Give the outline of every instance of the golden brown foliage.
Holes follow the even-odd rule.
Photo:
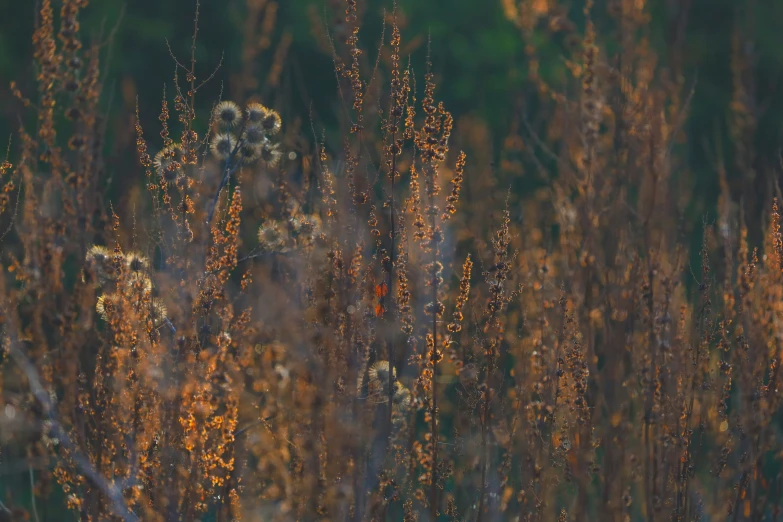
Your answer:
[[[664,75],[645,35],[649,14],[644,1],[610,2],[623,45],[615,57],[591,20],[592,2],[586,3],[584,35],[554,1],[504,0],[505,13],[520,29],[545,126],[520,113],[500,155],[502,172],[515,177],[534,169],[544,182],[525,202],[494,187],[493,176],[471,157],[486,158],[486,138],[474,122],[462,126],[437,99],[438,80],[428,59],[423,86],[417,94],[414,70],[401,65],[401,35],[395,11],[385,66],[369,63],[358,36],[364,11],[356,0],[337,5],[344,17],[341,40],[328,40],[344,104],[341,148],[332,151],[324,140],[293,150],[309,138],[290,132],[284,107],[263,105],[252,73],[236,76],[232,91],[243,103],[219,100],[210,114],[196,114],[196,59],[175,66],[173,105],[180,137],[172,133],[166,92],[160,107],[160,143],[147,142],[137,106],[135,148],[145,179],[149,213],[104,206],[101,152],[99,48],[81,49],[77,17],[86,1],[64,0],[56,34],[52,3],[42,0],[34,44],[39,90],[36,103],[15,92],[38,117],[35,134],[21,128],[14,152],[0,167],[4,185],[0,209],[7,223],[0,281],[0,444],[0,461],[20,459],[34,487],[29,514],[17,498],[0,499],[1,516],[37,516],[35,500],[63,491],[67,508],[82,520],[190,521],[213,515],[219,520],[609,520],[768,520],[777,513],[780,496],[780,359],[783,352],[783,248],[778,201],[770,201],[764,243],[754,249],[725,189],[717,229],[704,224],[699,268],[689,267],[680,194],[673,182],[689,95],[681,74]],[[539,75],[533,33],[541,26],[569,34],[567,91]],[[253,0],[244,35],[250,40],[261,25],[262,42],[243,51],[245,66],[270,44],[277,3]],[[750,169],[752,154],[742,136],[754,123],[741,105],[743,82],[737,78],[733,120],[741,168]],[[285,36],[268,77],[275,88],[288,51]],[[68,136],[57,133],[60,114],[72,120]],[[452,134],[468,152],[452,152]],[[742,58],[735,54],[733,68],[742,75]],[[368,88],[388,78],[388,90]],[[204,116],[205,138],[195,132]]]

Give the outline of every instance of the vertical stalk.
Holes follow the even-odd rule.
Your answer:
[[[433,522],[437,520],[438,508],[437,474],[438,460],[438,437],[437,414],[437,395],[438,343],[437,330],[438,304],[438,288],[439,276],[437,272],[438,246],[437,237],[437,233],[435,229],[435,217],[433,212],[431,220],[431,225],[433,230],[432,281],[433,290],[432,295],[433,302],[432,321],[432,329],[433,343],[431,355],[432,367],[432,383],[431,425],[432,455],[431,487],[430,496],[430,505],[431,515]]]
[[[395,212],[394,199],[396,168],[396,132],[392,132],[391,141],[391,176],[390,213],[390,261],[388,281],[388,300],[391,308],[395,302],[394,298],[393,289],[396,249],[395,242]],[[389,445],[391,445],[392,428],[392,415],[395,375],[394,331],[392,330],[388,343],[389,376],[388,383],[387,431],[386,436],[389,440]],[[393,123],[396,131],[396,122]],[[393,99],[392,104],[396,103]],[[392,321],[395,319],[391,316]]]

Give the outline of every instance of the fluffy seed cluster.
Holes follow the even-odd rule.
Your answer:
[[[282,158],[282,153],[279,143],[273,143],[271,138],[278,134],[282,127],[282,120],[278,112],[257,102],[250,102],[243,111],[234,101],[223,101],[216,106],[213,112],[213,120],[216,124],[216,129],[210,142],[211,153],[218,159],[236,165],[248,165],[258,162],[270,168],[277,166]]]
[[[150,259],[139,251],[122,252],[118,249],[111,251],[101,245],[92,245],[87,253],[83,280],[91,279],[97,288],[103,291],[97,298],[95,309],[101,318],[111,324],[120,320],[120,314],[137,313],[142,321],[148,320],[155,329],[161,327],[167,320],[167,309],[162,299],[153,296],[153,284],[150,276],[152,268]]]
[[[267,253],[287,253],[297,249],[306,249],[314,246],[319,240],[323,232],[320,218],[316,215],[308,215],[297,213],[285,221],[267,220],[259,227],[257,234],[260,251]]]

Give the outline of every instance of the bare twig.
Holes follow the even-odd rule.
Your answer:
[[[34,474],[32,466],[28,466],[29,475],[31,491],[31,501],[34,519],[36,522],[40,522],[36,504],[35,485]]]
[[[87,456],[82,453],[71,440],[57,418],[52,405],[50,397],[42,385],[37,369],[23,351],[19,349],[18,342],[12,329],[6,325],[6,330],[9,336],[9,340],[7,348],[10,355],[25,374],[32,392],[36,399],[40,404],[50,423],[50,430],[59,441],[61,446],[69,452],[81,473],[85,475],[110,501],[112,512],[127,522],[136,522],[140,519],[130,510],[120,489],[113,482],[109,482],[93,465]],[[9,314],[2,314],[7,318]],[[33,507],[35,514],[35,503]]]

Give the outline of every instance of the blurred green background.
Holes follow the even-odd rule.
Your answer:
[[[653,0],[647,3],[652,16],[651,39],[665,68],[669,57],[665,43],[670,37],[676,13],[687,11],[682,58],[686,84],[697,83],[686,128],[688,141],[683,147],[693,196],[688,217],[698,221],[712,212],[719,190],[715,169],[705,150],[715,150],[719,141],[726,159],[730,189],[737,200],[743,197],[749,219],[758,216],[777,180],[783,116],[783,47],[779,45],[779,23],[783,18],[783,2],[742,0]],[[457,119],[468,114],[487,123],[496,160],[520,102],[531,93],[523,40],[517,27],[504,16],[502,0],[397,0],[403,31],[403,62],[409,58],[422,72],[429,34],[433,66],[442,87],[437,93]],[[95,0],[81,15],[84,43],[104,39],[116,28],[115,36],[104,52],[105,89],[103,102],[110,117],[106,154],[117,181],[111,192],[123,189],[124,181],[133,177],[131,129],[135,95],[139,97],[143,122],[150,133],[155,131],[163,83],[171,87],[174,67],[167,49],[167,40],[177,57],[189,57],[196,0]],[[312,112],[315,124],[330,129],[340,108],[331,54],[324,48],[323,31],[327,25],[339,41],[345,3],[339,0],[288,0],[277,3],[276,21],[268,48],[253,61],[261,99],[307,121]],[[202,79],[223,58],[223,66],[198,99],[206,111],[219,92],[230,95],[231,77],[242,72],[243,30],[252,0],[202,0],[196,55]],[[31,36],[35,22],[37,2],[0,2],[0,135],[9,135],[24,114],[20,104],[9,94],[9,80],[18,80],[24,93],[34,93]],[[746,79],[758,127],[750,141],[755,144],[754,167],[758,175],[753,180],[733,168],[733,151],[728,126],[733,89],[731,46],[734,28],[742,28],[742,47],[752,68]],[[384,12],[393,9],[392,0],[360,1],[363,22],[361,38],[371,64],[377,52]],[[536,46],[540,49],[542,74],[554,78],[563,74],[564,45],[556,39],[536,34]],[[291,39],[277,89],[263,88],[277,47],[285,34]],[[613,27],[606,10],[611,2],[598,0],[593,10],[598,32]],[[576,25],[581,25],[583,2],[564,3]],[[525,188],[498,171],[497,177],[518,191]]]

